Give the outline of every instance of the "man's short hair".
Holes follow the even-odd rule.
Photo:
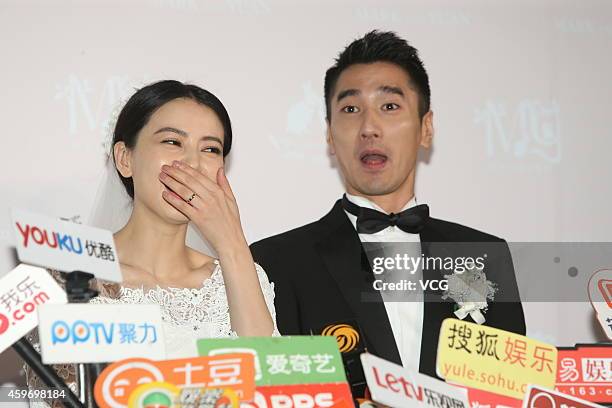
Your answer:
[[[430,91],[428,75],[418,54],[418,50],[408,44],[406,40],[402,39],[393,32],[382,32],[373,30],[351,43],[339,54],[334,65],[327,70],[325,77],[324,90],[327,120],[331,121],[331,98],[340,74],[349,67],[355,64],[382,62],[387,62],[395,64],[403,69],[408,75],[412,85],[419,95],[418,113],[421,119],[430,109]]]

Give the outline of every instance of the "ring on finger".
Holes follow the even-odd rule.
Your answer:
[[[191,196],[187,199],[187,203],[191,203],[191,202],[197,195],[194,191]]]

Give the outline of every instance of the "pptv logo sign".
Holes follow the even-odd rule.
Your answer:
[[[25,223],[23,224],[17,221],[15,224],[21,236],[22,243],[23,247],[27,249],[30,245],[36,245],[60,251],[81,255],[85,253],[89,256],[93,256],[110,261],[115,261],[115,257],[112,245],[106,243],[89,240],[82,240],[80,237],[66,233],[51,231],[45,228]]]
[[[51,324],[51,342],[53,345],[67,343],[74,345],[81,343],[104,344],[108,345],[117,344],[149,344],[158,342],[157,331],[155,325],[147,323],[140,324],[130,323],[121,323],[79,320],[73,322],[69,322],[65,320],[57,320]]]
[[[39,333],[43,363],[51,364],[105,362],[115,361],[130,357],[141,357],[155,359],[165,359],[161,312],[158,304],[68,304],[66,305],[46,305],[40,308],[38,315],[40,320]]]

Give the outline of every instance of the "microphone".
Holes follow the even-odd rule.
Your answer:
[[[356,320],[346,320],[328,323],[314,332],[324,336],[335,336],[342,358],[348,382],[352,393],[355,398],[361,398],[365,395],[366,389],[366,381],[360,355],[366,351],[365,342],[365,338]]]

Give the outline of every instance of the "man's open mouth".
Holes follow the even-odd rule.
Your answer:
[[[381,152],[377,151],[366,151],[361,154],[360,157],[361,162],[367,167],[372,168],[379,168],[383,166],[388,159],[387,155]]]

